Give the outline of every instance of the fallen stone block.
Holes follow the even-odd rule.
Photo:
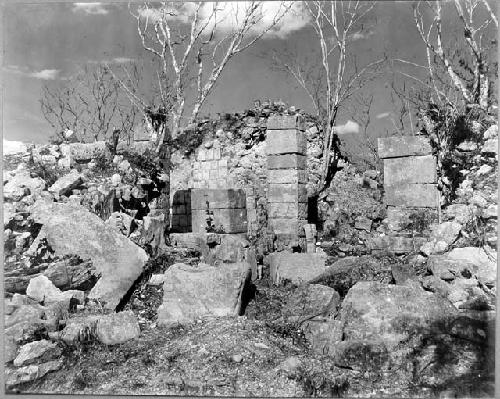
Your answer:
[[[369,218],[362,216],[360,216],[356,218],[354,227],[358,230],[365,230],[366,232],[370,232],[371,230],[372,224],[372,220],[368,219]]]
[[[271,280],[274,284],[279,285],[285,281],[289,281],[295,284],[299,284],[309,282],[319,275],[323,273],[326,269],[325,265],[326,257],[317,253],[289,253],[281,252],[279,253],[273,253],[268,256],[268,260],[270,267],[270,274]]]
[[[21,170],[16,170],[14,176],[9,179],[7,183],[3,187],[3,191],[4,199],[14,201],[19,201],[25,196],[31,194],[38,194],[42,192],[46,184],[44,180],[40,178],[32,178],[29,171],[25,169],[19,169]]]
[[[426,242],[426,239],[422,237],[413,237],[387,236],[383,236],[381,237],[374,237],[367,242],[368,247],[372,250],[379,250],[391,252],[397,254],[401,254],[414,252],[418,252],[423,244]]]
[[[251,270],[248,263],[230,263],[217,266],[212,266],[201,263],[197,266],[191,266],[180,263],[171,266],[165,273],[164,293],[163,302],[158,311],[158,325],[168,325],[191,322],[201,318],[240,315],[242,311],[243,292],[251,278]]]
[[[378,138],[378,154],[381,159],[403,157],[419,155],[427,155],[432,153],[432,148],[429,139],[421,136],[405,136],[401,137]]]
[[[436,160],[433,155],[427,155],[425,156],[415,156],[403,158],[385,159],[384,162],[384,186],[391,186],[403,184],[428,183],[437,183],[437,169]]]
[[[91,143],[75,143],[69,144],[71,159],[77,161],[89,161],[95,158],[102,157],[106,157],[110,158],[111,155],[105,141],[98,141]]]
[[[69,301],[73,299],[77,300],[81,305],[84,301],[84,291],[74,290],[62,291],[58,288],[44,275],[41,275],[31,279],[26,291],[27,296],[35,300],[40,303],[48,304],[53,303]]]
[[[6,369],[5,374],[5,383],[7,387],[11,387],[38,379],[50,372],[58,370],[63,366],[64,360],[60,359],[58,360],[54,360],[44,363],[37,365],[31,365],[25,366],[18,368],[10,368]]]
[[[70,194],[72,190],[80,186],[84,181],[84,176],[74,169],[67,174],[59,178],[48,190],[48,191],[53,193],[59,196],[64,195]]]
[[[96,336],[99,341],[107,345],[113,345],[122,343],[137,338],[140,334],[140,327],[137,318],[132,311],[125,311],[123,312],[115,313],[99,317],[96,327]]]
[[[35,222],[43,225],[40,234],[47,239],[48,244],[58,256],[69,255],[77,255],[82,259],[90,259],[101,277],[90,292],[89,298],[101,300],[107,308],[114,309],[142,272],[148,257],[145,251],[130,240],[107,225],[96,215],[91,213],[81,206],[38,201],[32,208],[32,217]]]

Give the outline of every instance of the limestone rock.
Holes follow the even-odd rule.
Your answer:
[[[91,213],[81,206],[37,201],[32,209],[32,216],[35,222],[43,224],[41,232],[47,239],[48,243],[57,255],[77,255],[82,259],[91,259],[94,266],[101,277],[89,294],[89,298],[98,299],[103,302],[107,308],[114,309],[141,273],[148,257],[145,251],[107,225],[98,216]]]
[[[72,169],[69,173],[59,178],[48,190],[53,193],[60,196],[69,194],[74,189],[80,186],[84,181],[84,176],[75,169]]]
[[[366,217],[362,216],[358,216],[360,217],[356,218],[354,227],[359,230],[364,230],[368,232],[372,231],[371,230],[372,225],[372,221]]]
[[[327,317],[336,315],[340,302],[340,295],[334,289],[324,285],[314,284],[309,284],[295,289],[291,296],[282,307],[282,314],[285,319],[290,322],[295,322],[304,320],[309,317],[313,318],[318,316]]]
[[[113,345],[118,344],[137,338],[140,334],[140,328],[136,317],[132,311],[126,311],[99,317],[96,328],[96,335],[99,341],[107,345]]]
[[[179,263],[171,266],[165,273],[164,293],[163,302],[158,311],[158,324],[163,325],[169,325],[179,323],[191,322],[199,318],[218,316],[239,315],[242,310],[242,299],[243,292],[251,277],[251,271],[249,265],[245,263],[229,263],[216,267],[201,263],[197,267]]]
[[[482,283],[488,285],[493,285],[496,283],[497,267],[496,262],[497,258],[496,253],[487,254],[484,249],[475,247],[467,247],[463,248],[455,248],[447,254],[447,258],[451,261],[455,262],[459,265],[466,264],[472,274]]]
[[[74,290],[62,291],[55,286],[46,276],[41,275],[31,279],[26,291],[27,296],[39,302],[44,302],[44,304],[68,301],[72,298],[76,299],[79,303],[83,303],[84,299],[84,292],[82,291]]]
[[[49,372],[59,370],[62,366],[64,362],[62,358],[58,360],[54,360],[44,363],[37,365],[30,365],[14,369],[7,369],[5,372],[5,384],[10,387],[23,383],[35,380],[44,376]]]
[[[47,340],[42,340],[38,341],[34,341],[24,345],[20,348],[19,353],[14,360],[14,365],[18,367],[23,366],[37,362],[43,362],[55,359],[61,355],[62,349],[58,345]]]
[[[36,194],[41,192],[45,187],[45,181],[40,178],[32,178],[29,171],[25,169],[19,169],[21,170],[16,170],[14,175],[3,187],[3,193],[6,200],[18,201],[25,196],[29,194]]]
[[[325,265],[326,259],[327,258],[318,253],[291,253],[280,252],[276,253],[273,253],[268,256],[268,260],[270,265],[270,271],[271,279],[274,284],[279,284],[285,281],[290,281],[295,284],[298,284],[310,281],[322,273],[326,270]]]
[[[490,154],[494,154],[497,155],[498,153],[498,137],[497,137],[486,140],[481,150],[482,153]]]
[[[376,281],[388,283],[392,281],[392,272],[390,266],[384,265],[375,258],[369,255],[357,257],[352,256],[341,259],[337,261],[327,268],[320,274],[310,281],[313,283],[326,285],[335,289],[341,296],[345,296],[352,286],[361,281]]]

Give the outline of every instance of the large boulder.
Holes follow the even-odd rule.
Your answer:
[[[213,266],[201,263],[195,267],[181,263],[173,264],[165,273],[163,304],[158,308],[158,324],[163,325],[170,325],[180,323],[190,322],[200,318],[218,316],[239,315],[244,309],[244,293],[251,277],[251,268],[249,263],[229,263],[218,266]]]
[[[317,253],[295,253],[277,252],[269,255],[268,260],[270,267],[270,275],[271,279],[274,284],[280,284],[286,281],[290,281],[294,284],[300,284],[305,282],[309,282],[319,275],[321,275],[326,269],[325,265],[326,259],[324,255]]]
[[[346,295],[349,290],[353,286],[360,281],[377,281],[387,283],[391,282],[393,278],[390,265],[385,265],[373,256],[366,255],[357,257],[353,256],[340,259],[324,270],[324,272],[314,278],[311,283],[326,285],[335,289],[342,297]]]
[[[17,385],[38,379],[50,372],[58,370],[62,367],[64,361],[62,358],[57,360],[52,360],[41,364],[35,365],[34,364],[25,366],[18,368],[6,368],[5,373],[5,383],[7,387],[13,387]]]
[[[471,247],[467,247],[463,248],[455,248],[447,254],[447,259],[451,262],[455,262],[456,267],[461,269],[462,268],[467,267],[472,274],[477,278],[479,282],[488,286],[493,286],[496,284],[497,272],[497,257],[496,252],[488,253],[483,248]]]
[[[119,344],[138,337],[140,334],[140,327],[137,318],[132,311],[126,311],[112,314],[99,318],[96,328],[96,336],[99,341],[107,345],[112,345]]]
[[[45,237],[48,244],[58,256],[71,255],[77,255],[82,259],[90,259],[97,271],[101,276],[89,294],[89,298],[98,300],[103,303],[106,308],[114,309],[136,280],[141,274],[148,257],[145,251],[126,237],[116,231],[97,216],[91,213],[84,208],[74,204],[51,203],[46,201],[37,201],[32,208],[32,217],[34,221],[43,225],[38,237]]]

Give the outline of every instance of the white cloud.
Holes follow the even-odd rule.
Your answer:
[[[390,116],[390,112],[384,112],[386,113],[381,113],[377,115],[376,116],[377,119],[381,119],[386,118]]]
[[[359,128],[360,128],[359,124],[350,120],[349,120],[343,125],[339,125],[334,127],[334,129],[335,133],[339,135],[354,134],[359,133]]]
[[[60,70],[54,69],[45,69],[38,71],[31,71],[27,68],[22,68],[18,66],[12,65],[14,66],[8,66],[3,68],[4,71],[8,73],[12,73],[20,75],[37,79],[46,80],[54,80],[58,78]]]
[[[74,3],[73,11],[76,12],[83,12],[90,15],[104,15],[109,13],[109,10],[105,8],[103,4],[98,2],[93,2],[95,3]]]
[[[271,25],[277,15],[282,15],[287,8],[291,9],[280,19],[279,23],[270,30],[267,35],[282,38],[294,31],[300,30],[308,24],[310,17],[301,2],[276,2],[266,1],[261,4],[256,14],[256,24],[251,28],[250,33],[257,34],[261,32]],[[226,32],[234,30],[243,19],[246,11],[251,2],[245,1],[230,1],[228,2],[204,2],[199,11],[200,20],[200,24],[207,20],[212,14],[214,7],[217,7],[216,18],[212,18],[206,29],[207,34],[211,30],[217,20],[217,29],[221,32]],[[139,8],[139,15],[144,19],[148,18],[151,22],[155,22],[161,19],[163,11],[167,20],[174,20],[183,23],[189,23],[196,10],[196,4],[191,2],[173,4],[169,9],[143,8]]]

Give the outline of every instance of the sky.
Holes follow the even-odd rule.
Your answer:
[[[107,62],[118,64],[132,60],[143,60],[146,55],[141,45],[134,20],[130,15],[126,3],[4,3],[3,28],[4,49],[2,72],[4,89],[3,102],[3,139],[42,143],[54,132],[41,113],[39,101],[43,84],[65,84],[84,63]],[[311,51],[317,49],[318,43],[313,30],[301,14],[288,16],[280,29],[264,37],[255,45],[231,60],[202,110],[202,114],[215,114],[219,112],[237,112],[251,107],[255,100],[280,100],[309,112],[313,111],[309,98],[285,72],[273,68],[270,55],[273,51],[284,52],[294,51],[304,58],[311,57],[311,62],[319,62]],[[412,18],[411,2],[379,2],[376,6],[371,16],[366,19],[363,31],[353,37],[352,48],[359,58],[360,63],[381,58],[385,53],[390,57],[401,58],[420,63],[425,62],[425,48],[419,37]],[[391,100],[389,82],[392,75],[390,70],[365,88],[365,93],[374,96],[370,117],[369,135],[380,136],[392,129],[391,116],[397,112]],[[339,132],[349,134],[358,130],[351,114],[341,113],[338,120]],[[270,3],[265,6],[272,10],[276,3]]]

